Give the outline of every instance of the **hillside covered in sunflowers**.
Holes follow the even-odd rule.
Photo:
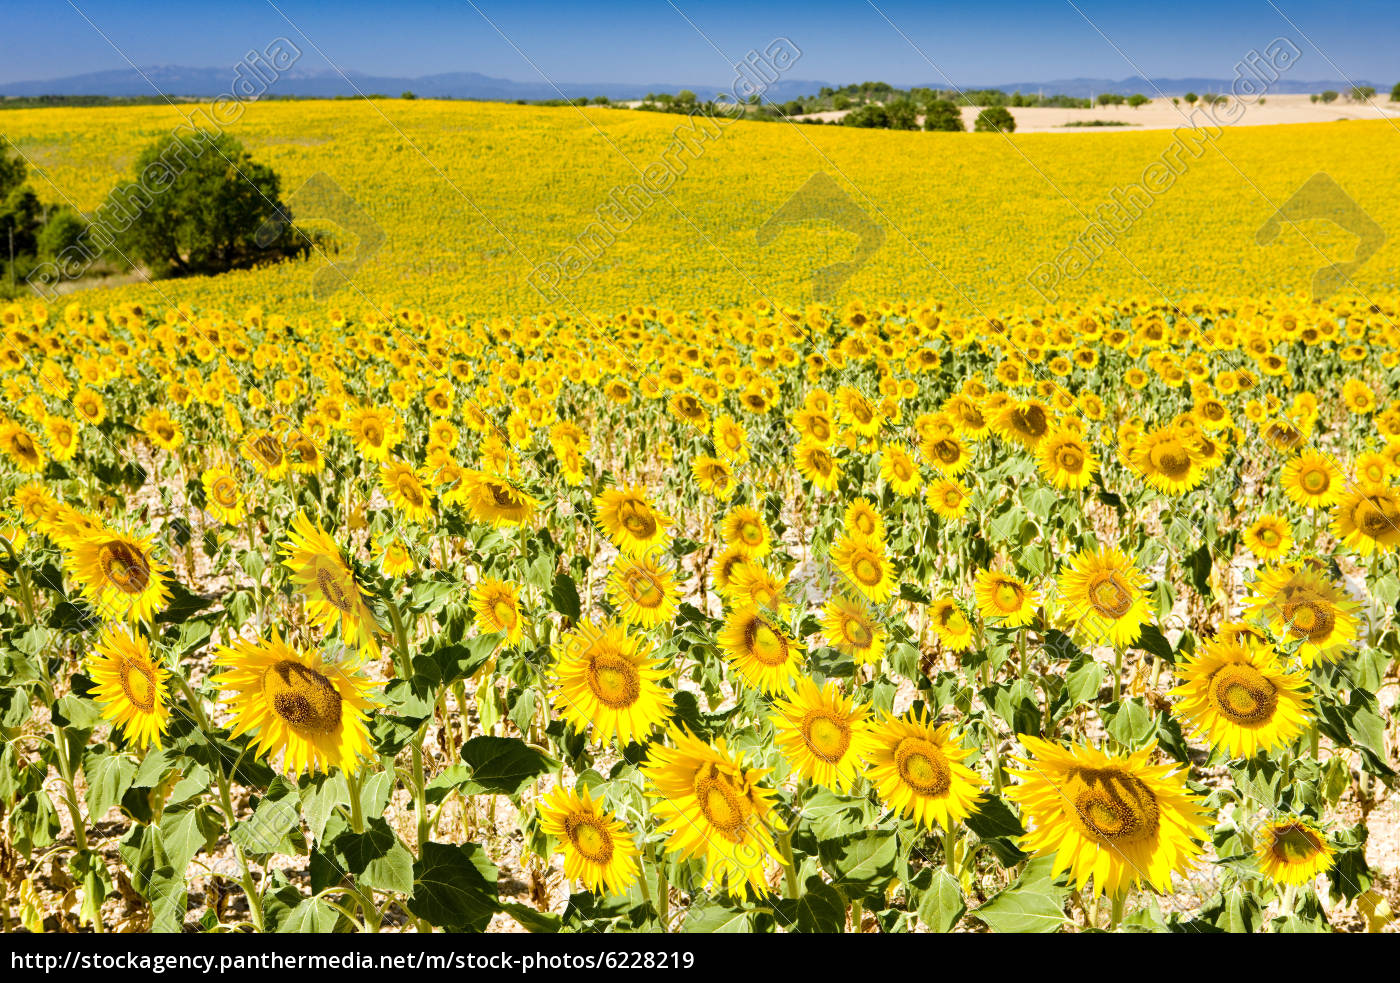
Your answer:
[[[540,296],[530,266],[567,247],[611,188],[670,140],[677,122],[625,111],[422,103],[366,109],[312,102],[254,105],[233,133],[295,185],[324,171],[384,230],[385,247],[319,294],[324,255],[212,277],[116,284],[0,305],[0,884],[4,930],[680,932],[1393,931],[1400,898],[1397,702],[1400,655],[1400,329],[1387,243],[1335,297],[1310,297],[1312,271],[1346,252],[1326,231],[1255,245],[1269,209],[1219,194],[1221,182],[1258,183],[1279,200],[1319,168],[1364,191],[1397,166],[1357,150],[1394,138],[1382,122],[1232,130],[1092,269],[1045,298],[1026,275],[1075,239],[1096,196],[1161,151],[1165,133],[952,135],[945,177],[926,182],[918,164],[945,135],[839,131],[735,121],[596,266]],[[109,176],[184,109],[7,110],[3,133],[75,208],[96,207]],[[753,230],[816,171],[833,176],[887,230],[883,245],[832,297],[812,297],[809,274],[847,249],[847,238],[812,227],[757,248]],[[578,162],[572,188],[538,164],[547,153]],[[375,134],[398,169],[354,155]],[[1359,195],[1383,227],[1398,206]],[[998,195],[962,179],[992,172]]]

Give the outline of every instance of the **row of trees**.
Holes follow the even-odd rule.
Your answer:
[[[27,171],[22,159],[0,155],[0,282],[8,295],[24,292],[26,279],[41,274],[45,284],[142,266],[153,276],[207,274],[304,254],[313,241],[293,225],[291,212],[282,200],[280,177],[270,168],[253,160],[238,141],[228,135],[174,134],[145,148],[134,165],[134,179],[119,182],[93,216],[84,216],[66,206],[45,206],[26,182]]]

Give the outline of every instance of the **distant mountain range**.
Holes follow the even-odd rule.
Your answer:
[[[269,86],[257,82],[255,91],[282,96],[315,97],[353,96],[359,93],[396,96],[408,90],[421,97],[502,101],[555,99],[562,93],[570,98],[605,96],[615,100],[639,99],[649,93],[676,92],[688,88],[703,97],[733,89],[734,82],[634,84],[558,82],[558,90],[546,81],[522,82],[467,71],[416,77],[378,76],[347,70],[348,81],[337,72],[304,73],[293,71],[282,74]],[[18,97],[43,95],[137,97],[158,95],[212,98],[231,93],[243,96],[230,69],[155,66],[141,69],[116,69],[47,80],[0,83],[0,96]],[[1120,80],[1080,78],[992,85],[967,85],[964,89],[995,89],[1085,98],[1105,92],[1181,95],[1187,92],[1230,92],[1232,80],[1207,78],[1147,79],[1134,77]],[[764,97],[779,102],[815,94],[824,86],[838,87],[830,82],[780,78],[767,89]],[[1284,77],[1267,87],[1273,93],[1306,93],[1349,88],[1348,83],[1333,81],[1300,81]],[[928,83],[925,88],[946,89],[946,83]],[[252,80],[245,67],[243,76]]]

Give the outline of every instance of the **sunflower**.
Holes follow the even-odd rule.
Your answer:
[[[1285,494],[1294,502],[1307,508],[1326,508],[1336,503],[1343,486],[1343,476],[1328,457],[1316,451],[1305,451],[1290,459],[1284,466],[1280,480]]]
[[[433,516],[429,494],[413,468],[404,462],[392,458],[381,465],[380,480],[382,490],[390,503],[402,512],[409,521],[425,525]]]
[[[871,749],[867,755],[871,765],[869,776],[882,801],[901,816],[911,818],[926,829],[947,828],[966,819],[975,812],[985,780],[961,762],[972,752],[959,746],[951,724],[936,726],[922,708],[916,713],[912,711],[899,718],[887,714],[871,735]]]
[[[374,551],[378,564],[385,575],[392,577],[400,577],[412,572],[416,567],[416,562],[412,553],[400,538],[391,535],[382,538],[376,537]]]
[[[991,418],[991,428],[999,437],[1017,442],[1027,450],[1034,452],[1040,443],[1053,429],[1053,421],[1049,408],[1036,398],[1021,402],[1011,399]]]
[[[1277,635],[1301,642],[1298,653],[1307,667],[1319,660],[1334,662],[1340,659],[1343,651],[1356,640],[1358,631],[1357,605],[1349,599],[1347,594],[1311,568],[1295,564],[1261,571],[1253,586],[1254,594],[1247,601],[1251,615],[1265,621]]]
[[[902,447],[890,444],[882,448],[880,456],[880,475],[888,487],[898,495],[906,497],[915,495],[921,482],[921,477],[917,463]]]
[[[358,768],[359,758],[371,756],[367,724],[368,713],[375,705],[365,694],[377,684],[340,666],[323,664],[319,651],[299,652],[286,645],[274,629],[271,641],[240,639],[216,652],[215,663],[225,669],[215,680],[234,715],[232,737],[255,733],[255,754],[271,757],[281,750],[283,771],[292,776],[306,771],[327,772],[335,766],[346,772]]]
[[[78,429],[73,422],[56,415],[51,415],[43,422],[52,456],[56,461],[63,462],[71,460],[75,455],[80,445]]]
[[[87,673],[96,684],[91,695],[102,707],[102,716],[121,728],[127,741],[140,750],[154,744],[158,747],[167,726],[169,715],[167,681],[169,674],[151,655],[147,638],[139,635],[134,636],[125,628],[104,628],[86,662]]]
[[[1020,627],[1030,624],[1034,618],[1040,602],[1039,594],[1015,576],[990,570],[980,570],[973,581],[980,614],[987,619],[999,619],[1005,627]]]
[[[141,417],[139,423],[146,436],[157,446],[169,452],[177,450],[184,442],[183,429],[163,409],[155,408],[150,410]]]
[[[847,533],[841,536],[831,550],[831,559],[837,570],[867,599],[877,604],[886,601],[896,589],[892,565],[887,557],[884,542],[856,534]]]
[[[1269,563],[1282,559],[1286,555],[1293,543],[1292,531],[1286,519],[1274,512],[1261,516],[1244,531],[1243,539],[1246,546],[1259,560]]]
[[[1195,442],[1173,426],[1163,426],[1144,434],[1133,449],[1131,461],[1149,485],[1164,493],[1178,495],[1190,490],[1200,484],[1204,474],[1200,466],[1201,454]]]
[[[701,490],[712,495],[720,501],[726,501],[732,497],[737,487],[733,471],[727,462],[719,458],[707,455],[698,455],[692,463],[692,473]]]
[[[45,464],[45,456],[35,435],[16,423],[10,422],[0,422],[0,447],[23,473],[37,473],[43,471]]]
[[[795,452],[796,465],[803,478],[824,491],[836,491],[843,473],[838,461],[821,445],[804,439],[799,444]]]
[[[1205,643],[1200,650],[1177,668],[1182,683],[1170,692],[1181,699],[1173,709],[1175,715],[1194,724],[1215,745],[1224,747],[1228,754],[1238,758],[1250,758],[1258,751],[1287,746],[1303,731],[1309,719],[1309,694],[1305,672],[1286,673],[1272,647],[1217,640]]]
[[[1037,459],[1040,472],[1058,490],[1077,490],[1088,486],[1099,467],[1099,461],[1082,438],[1067,430],[1059,429],[1041,441],[1037,448]]]
[[[106,418],[106,408],[104,400],[100,394],[87,388],[78,391],[74,396],[72,402],[75,410],[80,419],[88,424],[97,425],[102,423]]]
[[[640,486],[628,485],[621,488],[605,489],[594,501],[596,519],[620,551],[635,557],[643,556],[652,549],[664,549],[669,539],[668,529],[675,521],[648,504],[644,490]]]
[[[344,560],[339,546],[331,536],[315,525],[305,512],[299,512],[293,521],[292,528],[279,550],[286,556],[282,564],[292,571],[292,581],[301,587],[305,596],[308,618],[327,631],[338,624],[341,638],[346,645],[358,647],[362,654],[377,656],[380,650],[376,634],[384,632],[363,597],[369,593],[356,582],[353,572]]]
[[[479,470],[466,469],[462,472],[460,498],[477,521],[488,522],[494,526],[505,525],[522,525],[533,519],[539,504],[534,498],[517,488],[505,479]]]
[[[1113,546],[1096,549],[1085,549],[1072,558],[1067,569],[1062,569],[1057,586],[1064,605],[1064,615],[1077,631],[1092,639],[1106,639],[1116,648],[1124,648],[1140,639],[1142,626],[1150,617],[1145,589],[1146,578],[1123,553]]]
[[[62,537],[69,572],[90,604],[102,619],[133,622],[152,619],[171,600],[166,584],[170,569],[154,562],[152,547],[153,537],[98,526],[74,531],[72,535]]]
[[[1346,490],[1334,506],[1332,532],[1344,546],[1363,556],[1368,556],[1375,552],[1386,553],[1400,546],[1400,491],[1383,484],[1365,484]]]
[[[595,738],[604,743],[615,737],[624,745],[632,741],[645,741],[655,727],[664,725],[673,714],[672,693],[659,682],[670,675],[670,669],[651,654],[651,647],[643,637],[630,635],[624,625],[583,622],[571,630],[554,648],[556,664],[552,672],[552,704],[557,713],[582,733],[592,726]]]
[[[251,462],[262,476],[269,480],[276,480],[288,474],[291,463],[278,436],[267,429],[257,429],[246,432],[239,446],[244,457]]]
[[[387,409],[365,408],[354,412],[349,416],[348,431],[358,453],[368,461],[379,463],[385,461],[401,438],[397,421],[392,411]]]
[[[863,437],[872,437],[879,431],[882,421],[878,407],[851,386],[841,386],[838,390],[836,397],[842,418],[845,423]]]
[[[623,823],[593,800],[586,785],[578,794],[562,786],[557,786],[537,804],[542,832],[560,839],[563,854],[565,875],[569,880],[581,882],[585,889],[596,894],[624,894],[639,877],[638,852],[631,833]]]
[[[935,599],[929,607],[929,614],[931,625],[943,646],[955,652],[965,651],[972,646],[974,638],[974,630],[970,620],[953,599]]]
[[[1333,866],[1333,851],[1320,830],[1312,823],[1300,818],[1291,817],[1267,823],[1257,830],[1255,836],[1256,857],[1263,873],[1274,882],[1286,885],[1302,885],[1310,882]]]
[[[944,521],[955,521],[966,515],[971,503],[969,490],[959,482],[951,478],[930,482],[926,497],[928,507]]]
[[[971,452],[964,442],[952,434],[944,434],[921,441],[920,450],[922,458],[942,476],[957,476],[964,472],[971,463]]]
[[[790,691],[793,680],[798,677],[801,667],[802,651],[800,643],[788,636],[777,622],[755,606],[744,606],[731,611],[717,636],[720,645],[733,668],[745,682],[767,694]]]
[[[842,694],[836,681],[828,681],[821,689],[810,678],[798,679],[793,696],[789,699],[779,698],[773,702],[777,713],[770,718],[774,726],[777,746],[794,771],[804,779],[843,792],[855,786],[862,760],[870,753],[871,731],[868,706],[855,703],[853,697]]]
[[[213,467],[204,471],[201,478],[204,493],[206,510],[225,525],[234,526],[242,522],[245,516],[245,503],[237,477],[228,469],[221,467]]]
[[[1185,788],[1185,777],[1171,764],[1150,764],[1157,743],[1127,755],[1111,755],[1084,744],[1067,749],[1025,734],[1018,738],[1032,757],[1017,758],[1027,767],[1010,773],[1021,780],[1006,792],[1021,807],[1022,819],[1030,828],[1021,845],[1036,856],[1055,855],[1053,872],[1069,871],[1081,891],[1092,877],[1094,895],[1122,896],[1133,886],[1143,881],[1159,892],[1170,891],[1172,873],[1190,869],[1201,850],[1195,841],[1203,837],[1209,821],[1200,801]]]
[[[886,535],[885,522],[873,503],[863,497],[856,497],[848,505],[844,514],[844,527],[858,534],[875,540],[884,541]]]
[[[518,590],[515,585],[496,579],[487,578],[478,581],[471,590],[469,603],[475,615],[478,628],[483,634],[503,634],[506,645],[513,645],[520,640],[523,629],[523,620],[519,605]]]
[[[637,559],[620,554],[611,570],[608,580],[609,597],[623,622],[645,628],[652,628],[671,621],[675,617],[679,595],[672,572],[653,561],[651,554]]]
[[[726,545],[734,547],[742,551],[751,558],[760,559],[772,551],[771,535],[760,513],[756,509],[743,505],[732,508],[725,516],[721,524],[721,534]]]
[[[667,839],[667,851],[678,853],[683,860],[704,856],[707,885],[746,897],[751,889],[760,899],[770,893],[765,869],[768,860],[783,864],[772,833],[787,830],[774,810],[774,792],[758,784],[770,770],[749,768],[730,751],[722,737],[713,748],[680,727],[673,727],[669,737],[675,746],[653,745],[641,770],[652,787],[647,794],[659,800],[653,810]]]
[[[712,437],[716,453],[727,460],[736,463],[744,463],[749,457],[749,448],[746,430],[731,416],[726,414],[716,419],[713,426]]]
[[[821,623],[822,631],[829,645],[844,654],[852,657],[857,664],[878,664],[883,656],[887,633],[877,622],[864,602],[847,598],[839,594],[832,594],[827,602]]]

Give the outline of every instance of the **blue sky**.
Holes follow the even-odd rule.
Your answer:
[[[728,79],[728,64],[782,36],[803,52],[791,78],[846,82],[878,79],[900,85],[943,81],[940,70],[961,86],[1076,77],[1125,78],[1140,69],[1151,77],[1231,77],[1237,61],[1281,35],[1292,37],[1305,54],[1291,74],[1298,79],[1365,79],[1388,86],[1400,76],[1394,2],[1289,0],[1143,3],[1091,0],[1004,0],[984,3],[893,0],[868,0],[727,2],[693,0],[579,3],[509,0],[433,0],[398,0],[392,3],[241,0],[212,4],[158,0],[0,0],[0,82],[53,78],[126,66],[122,53],[139,65],[230,66],[282,35],[302,46],[302,34],[342,69],[408,77],[465,70],[528,82],[540,78],[520,51],[553,79],[572,82],[701,83]],[[324,59],[309,47],[301,67],[314,73],[329,69]]]

